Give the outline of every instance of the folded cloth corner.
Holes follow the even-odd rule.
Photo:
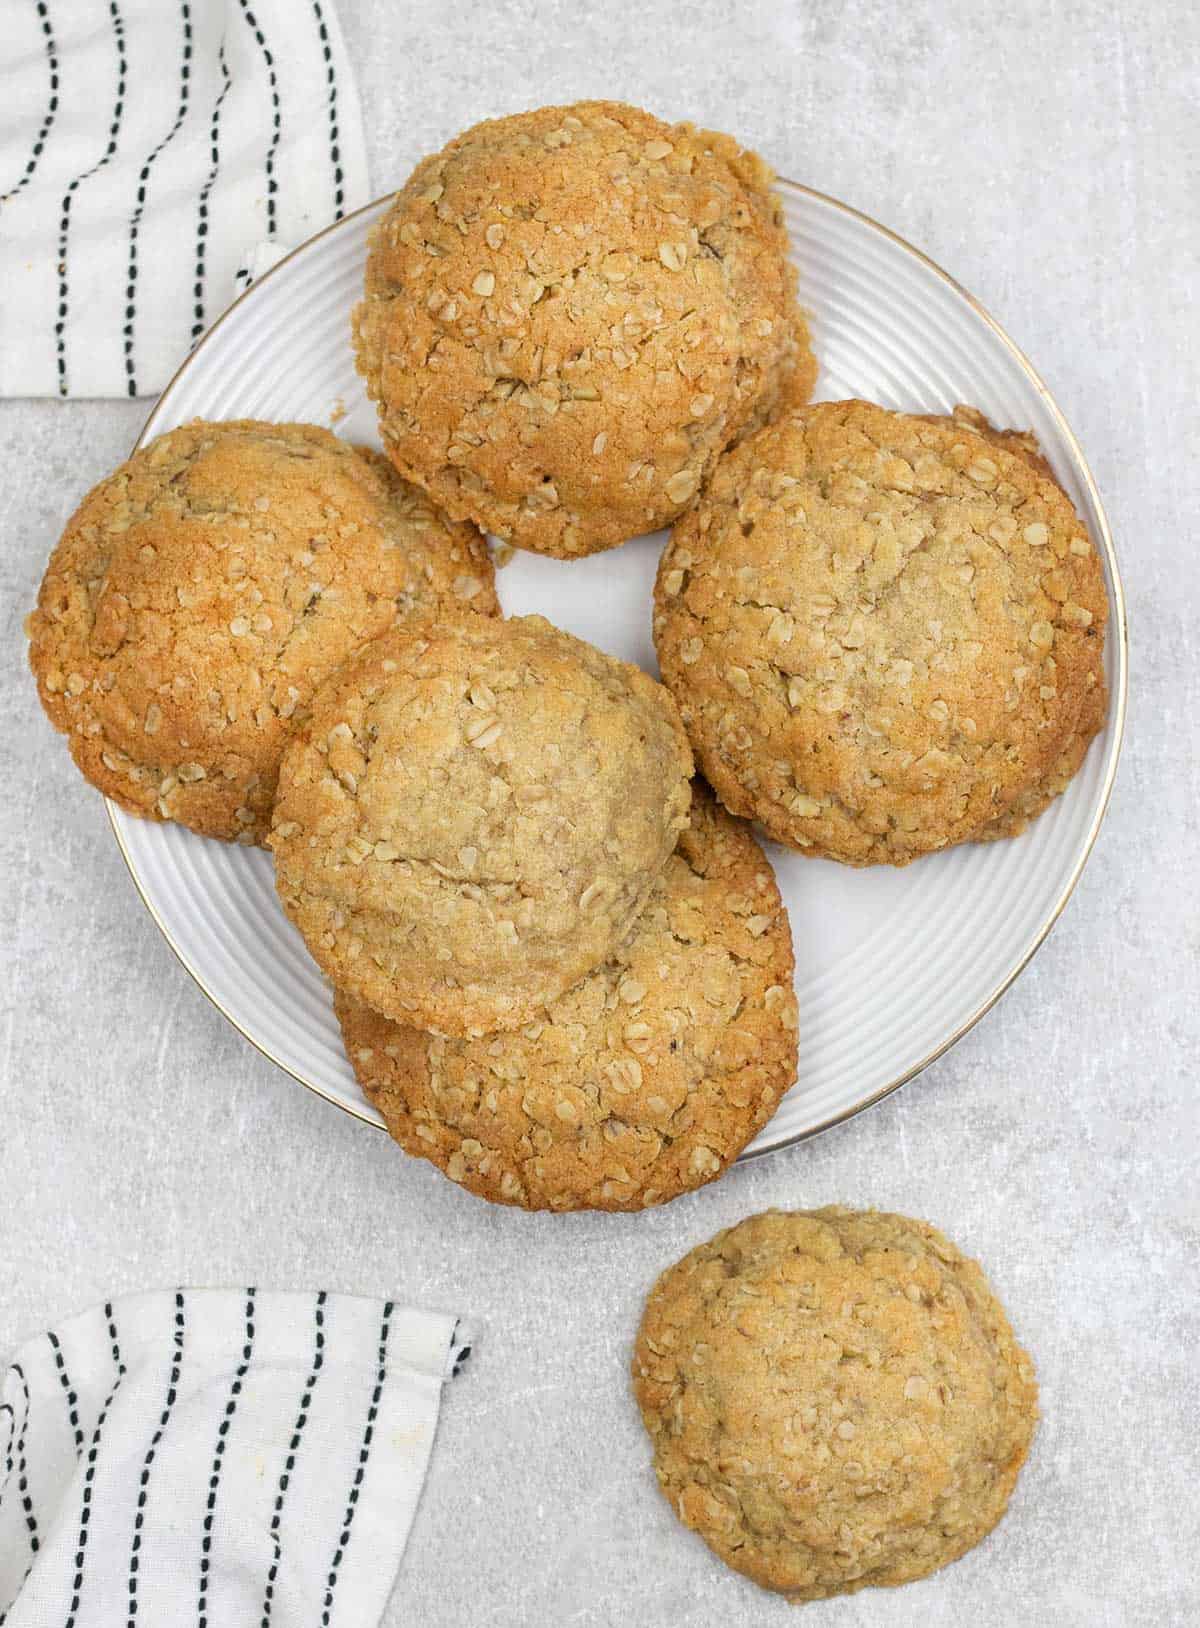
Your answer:
[[[254,271],[368,200],[363,123],[351,67],[331,0],[12,0],[0,26],[0,396],[137,396],[161,391],[202,333],[252,278]]]
[[[394,1582],[433,1446],[443,1384],[459,1370],[469,1351],[458,1317],[343,1294],[247,1290],[179,1289],[118,1298],[26,1343],[5,1373],[0,1394],[0,1623],[6,1628],[99,1628],[136,1619],[159,1628],[185,1622],[232,1628],[323,1623],[365,1628],[379,1619]]]

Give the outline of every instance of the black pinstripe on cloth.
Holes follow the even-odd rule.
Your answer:
[[[185,1309],[182,1291],[177,1291],[175,1297],[174,1349],[163,1408],[143,1461],[137,1497],[129,1564],[128,1585],[128,1626],[133,1628],[138,1610],[138,1576],[144,1524],[152,1471],[159,1446],[168,1427],[177,1398],[182,1362],[185,1322]]]
[[[7,202],[28,186],[33,178],[58,112],[59,102],[59,78],[56,42],[47,0],[35,0],[35,8],[43,32],[47,72],[47,97],[45,110],[30,152],[19,179],[0,196],[0,203]]]
[[[215,315],[274,259],[369,198],[361,114],[333,0],[6,0],[0,27],[0,208],[0,284],[6,294],[0,332],[0,395],[140,395],[160,390]]]
[[[223,1460],[244,1380],[251,1362],[255,1335],[254,1318],[255,1290],[251,1287],[246,1290],[245,1337],[241,1361],[235,1371],[226,1405],[218,1427],[203,1523],[197,1615],[198,1628],[208,1628],[208,1591],[212,1560],[212,1536]]]
[[[221,108],[232,84],[227,65],[224,44],[221,45],[218,58],[222,79],[221,87],[213,105],[209,138],[211,163],[199,196],[196,232],[195,276],[193,288],[194,302],[194,320],[189,335],[193,342],[203,333],[205,325],[206,263],[206,253],[209,224],[209,199],[220,168],[219,141]]]
[[[7,1628],[102,1628],[188,1620],[203,1628],[249,1628],[305,1619],[328,1628],[367,1628],[379,1618],[392,1587],[433,1444],[443,1385],[459,1370],[469,1348],[455,1317],[325,1291],[293,1294],[250,1290],[177,1289],[116,1299],[29,1341],[0,1382],[0,1622]]]
[[[97,1419],[88,1451],[81,1495],[81,1506],[78,1539],[70,1604],[65,1628],[76,1628],[77,1615],[81,1601],[95,1477],[104,1426],[121,1384],[125,1371],[119,1360],[119,1350],[113,1334],[113,1352],[117,1370],[115,1379]],[[112,1324],[111,1306],[105,1307],[111,1328]]]
[[[123,18],[115,0],[109,0],[108,10],[111,21],[117,64],[117,87],[104,149],[96,162],[71,180],[62,199],[58,244],[58,304],[54,329],[59,395],[69,395],[67,367],[67,322],[69,311],[69,288],[68,265],[72,208],[75,196],[80,187],[110,163],[117,151],[125,103],[127,64]]]
[[[135,329],[136,309],[135,296],[138,272],[138,251],[139,229],[145,211],[147,194],[152,170],[158,158],[179,132],[188,111],[192,54],[192,27],[189,0],[181,0],[180,11],[181,33],[181,57],[179,73],[179,104],[174,120],[167,132],[148,154],[139,172],[135,206],[129,225],[129,254],[123,332],[125,365],[129,396],[137,396],[135,362]]]
[[[393,1302],[388,1302],[384,1308],[379,1340],[378,1366],[352,1483],[349,1490],[346,1511],[328,1577],[323,1603],[321,1622],[324,1628],[330,1623],[334,1592],[339,1578],[341,1564],[349,1544],[352,1526],[371,1451],[378,1416],[379,1404],[387,1369],[387,1349],[391,1318],[394,1310]]]
[[[23,1366],[18,1361],[9,1369],[9,1377],[19,1384],[23,1404],[20,1425],[17,1429],[15,1464],[17,1472],[16,1490],[25,1529],[25,1551],[28,1557],[21,1575],[21,1587],[27,1581],[40,1547],[38,1524],[29,1487],[25,1444],[31,1404],[28,1383]],[[7,1605],[0,1595],[0,1628],[7,1622],[11,1600]],[[7,1495],[11,1477],[10,1470],[6,1470],[4,1491]],[[15,1423],[15,1409],[10,1402],[9,1407]]]
[[[264,1628],[269,1624],[273,1607],[275,1588],[282,1558],[280,1538],[284,1507],[316,1387],[324,1361],[324,1309],[326,1297],[323,1291],[318,1294],[315,1309],[315,1345],[311,1370],[306,1380],[288,1447],[286,1459],[278,1481],[270,1527],[270,1537],[273,1551],[266,1579],[261,1620]]]
[[[282,134],[282,106],[274,55],[255,14],[247,0],[239,0],[243,16],[261,53],[268,78],[270,98],[270,136],[264,163],[264,173],[266,192],[266,236],[275,236],[278,185],[275,173],[275,161]]]
[[[316,18],[328,88],[329,146],[334,185],[334,200],[333,219],[341,219],[344,213],[344,194],[339,141],[337,80],[334,59],[324,15],[320,0],[311,0]]]

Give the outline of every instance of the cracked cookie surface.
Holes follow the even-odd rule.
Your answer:
[[[768,167],[728,136],[663,122],[636,108],[608,102],[584,102],[483,122],[419,165],[372,236],[363,301],[353,318],[358,366],[377,405],[384,444],[400,472],[424,486],[447,513],[474,521],[515,545],[560,557],[585,555],[670,523],[691,503],[721,450],[782,403],[807,400],[816,370],[795,298],[786,235]]]
[[[1106,715],[1103,656],[1107,603],[1100,561],[1068,498],[1048,475],[1031,436],[992,430],[980,416],[923,420],[855,401],[819,404],[786,414],[725,456],[697,508],[676,524],[656,582],[654,632],[664,680],[677,699],[701,768],[731,811],[760,820],[772,837],[804,851],[853,864],[900,863],[962,841],[1015,834],[1066,785]]]
[[[474,527],[448,522],[378,454],[351,446],[319,426],[232,421],[188,424],[154,440],[93,489],[72,517],[52,555],[27,630],[41,702],[88,781],[132,814],[178,821],[202,834],[251,844],[265,840],[283,746],[322,678],[356,646],[409,614],[455,614],[466,606],[487,613],[498,611],[488,547]]]
[[[768,1120],[795,1077],[796,1017],[790,928],[770,867],[748,827],[729,816],[697,781],[689,823],[628,937],[602,965],[513,1033],[447,1040],[392,1022],[353,997],[338,991],[335,1004],[348,1054],[364,1092],[384,1116],[390,1133],[408,1153],[428,1159],[466,1188],[484,1198],[534,1209],[639,1210],[714,1180]]]
[[[633,1389],[653,1446],[656,1478],[676,1513],[723,1561],[765,1587],[803,1601],[917,1579],[959,1557],[983,1538],[1003,1515],[1037,1425],[1037,1391],[1033,1368],[980,1268],[929,1224],[899,1215],[834,1207],[808,1212],[769,1212],[747,1219],[697,1248],[660,1277],[648,1299],[633,1355]]]
[[[271,839],[280,899],[330,980],[396,1020],[450,1035],[513,1029],[605,960],[635,920],[687,821],[693,764],[671,696],[647,675],[532,616],[502,621],[468,617],[454,624],[396,629],[351,657],[316,696],[309,722],[295,735],[282,764]]]

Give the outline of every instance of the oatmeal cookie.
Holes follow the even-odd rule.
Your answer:
[[[419,165],[372,236],[363,301],[353,319],[358,366],[377,405],[384,445],[402,474],[420,483],[449,514],[474,521],[514,545],[559,557],[585,556],[671,522],[691,503],[721,450],[783,403],[807,400],[816,373],[804,322],[796,307],[786,234],[768,167],[726,135],[665,123],[632,106],[585,101],[480,123]]]
[[[664,679],[678,701],[702,770],[732,812],[757,818],[774,838],[800,849],[853,864],[901,863],[956,842],[1013,833],[1063,787],[1105,716],[1103,650],[1107,604],[1100,561],[1070,502],[1017,436],[955,421],[911,418],[860,401],[800,408],[765,428],[723,458],[699,506],[676,526],[661,562],[655,592],[655,637]]]
[[[533,617],[499,621],[467,617],[454,624],[396,629],[352,656],[322,689],[283,759],[271,839],[281,901],[332,982],[396,1020],[454,1035],[515,1029],[608,957],[636,919],[687,821],[692,767],[687,742],[669,694],[648,676]]]
[[[796,1074],[796,1013],[790,928],[770,867],[748,828],[721,810],[705,787],[695,784],[690,822],[629,936],[603,964],[518,1031],[472,1039],[443,1039],[391,1022],[354,997],[338,993],[335,1003],[349,1057],[360,1083],[401,1146],[484,1198],[534,1209],[638,1210],[670,1199],[716,1178],[771,1116]]]
[[[87,495],[54,550],[26,631],[42,704],[87,780],[132,814],[179,822],[204,835],[254,844],[265,839],[281,754],[291,726],[304,718],[315,686],[352,649],[408,614],[498,610],[487,546],[474,527],[447,522],[376,453],[352,447],[316,425],[235,422],[187,424],[150,442]]]
[[[915,1580],[961,1556],[991,1530],[1004,1513],[1037,1424],[1037,1391],[1033,1370],[979,1266],[927,1223],[898,1215],[833,1207],[811,1212],[766,1212],[719,1234],[664,1273],[649,1296],[635,1347],[633,1389],[652,1443],[657,1481],[679,1517],[725,1562],[759,1584],[800,1601]]]

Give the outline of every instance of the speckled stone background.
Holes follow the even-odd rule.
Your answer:
[[[641,1296],[660,1269],[717,1228],[766,1205],[872,1204],[928,1216],[984,1262],[1040,1367],[1045,1419],[1009,1516],[982,1548],[925,1583],[804,1608],[804,1628],[962,1628],[962,1624],[1150,1628],[1200,1622],[1200,1324],[1197,1076],[1200,1071],[1196,880],[1200,798],[1200,438],[1197,433],[1200,123],[1194,116],[1199,14],[1182,0],[1122,8],[1069,0],[949,9],[938,0],[790,5],[616,1],[601,7],[338,0],[361,85],[376,190],[399,181],[417,156],[477,117],[588,94],[619,97],[737,131],[785,173],[852,202],[925,248],[989,306],[1040,366],[1087,449],[1115,530],[1130,601],[1134,687],[1125,755],[1110,815],[1077,894],[1046,946],[998,1008],[943,1060],[876,1110],[812,1142],[738,1168],[716,1187],[640,1218],[534,1218],[480,1205],[275,1071],[228,1028],[175,962],[134,893],[102,813],[40,715],[24,663],[21,624],[53,538],[82,490],[126,453],[145,411],[143,403],[0,403],[4,687],[1,691],[5,1049],[0,1095],[0,1356],[27,1335],[108,1294],[177,1282],[339,1287],[468,1311],[483,1333],[468,1371],[447,1395],[433,1466],[387,1621],[428,1627],[791,1623],[790,1609],[726,1572],[677,1524],[655,1489],[625,1377]]]

